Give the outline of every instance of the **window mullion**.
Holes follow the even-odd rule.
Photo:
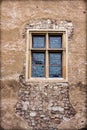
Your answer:
[[[48,38],[48,33],[46,33],[46,78],[50,77],[49,76],[49,62],[48,64],[49,60],[48,57],[49,59],[48,54],[48,41],[49,43]]]

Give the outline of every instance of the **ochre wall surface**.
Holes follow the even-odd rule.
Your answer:
[[[83,0],[13,0],[2,0],[0,4],[1,4],[1,78],[2,82],[1,87],[1,127],[5,129],[5,130],[10,129],[17,130],[15,129],[41,130],[50,130],[65,129],[67,130],[78,129],[86,127],[86,7],[87,1]],[[26,37],[25,33],[26,25],[30,25],[36,21],[39,22],[50,19],[54,24],[59,23],[63,26],[65,22],[72,27],[71,35],[68,40],[68,83],[61,83],[52,81],[50,82],[44,81],[40,82],[36,81],[30,82],[26,85],[20,75],[24,74],[23,69],[25,65],[26,43]]]

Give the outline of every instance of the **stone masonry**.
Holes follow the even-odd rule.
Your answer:
[[[72,21],[66,21],[68,20],[62,21],[55,20],[49,19],[39,19],[35,20],[33,22],[33,20],[28,23],[26,23],[24,28],[24,32],[22,33],[23,37],[26,35],[26,30],[29,29],[39,29],[37,30],[44,29],[48,29],[63,30],[67,30],[68,34],[68,38],[71,39],[72,35],[73,37],[74,27]]]
[[[49,83],[43,83],[36,82],[38,83],[32,83],[32,82],[27,85],[25,85],[21,84],[21,88],[19,90],[18,98],[18,102],[16,108],[16,113],[22,117],[28,122],[29,126],[31,126],[35,129],[33,130],[41,130],[46,129],[53,130],[58,128],[58,124],[60,124],[62,122],[67,121],[74,116],[76,112],[75,111],[72,106],[69,99],[69,87],[67,83],[57,83],[53,82],[48,84]]]

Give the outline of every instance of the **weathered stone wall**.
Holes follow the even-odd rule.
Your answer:
[[[86,64],[86,12],[85,14],[86,7],[86,3],[82,0],[71,0],[73,1],[65,0],[61,0],[63,1],[58,0],[52,1],[53,0],[47,1],[41,0],[35,1],[37,0],[22,0],[16,1],[18,0],[13,1],[9,0],[8,1],[4,0],[2,0],[1,5],[1,39],[2,47],[1,45],[2,55],[2,78],[18,78],[18,77],[23,69],[23,65],[25,61],[25,39],[23,39],[23,31],[27,23],[31,23],[37,20],[40,21],[43,19],[51,19],[51,20],[56,22],[56,21],[60,23],[60,21],[71,21],[73,25],[74,29],[74,34],[72,38],[73,39],[69,41],[69,82],[75,83],[80,81],[84,83],[85,83]]]
[[[63,1],[57,0],[20,0],[2,0],[1,3],[1,76],[2,80],[1,95],[1,126],[5,129],[19,129],[40,130],[69,129],[79,129],[86,126],[86,2],[85,0],[61,0]],[[68,49],[69,47],[68,56],[68,83],[48,82],[45,81],[41,82],[32,82],[30,81],[28,85],[25,84],[25,80],[21,78],[21,73],[25,65],[26,36],[25,34],[27,28],[44,28],[50,28],[56,28],[54,29],[62,28],[66,28],[68,31]]]
[[[56,82],[48,83],[42,83],[44,82],[38,83],[40,82],[34,83],[32,82],[25,86],[22,85],[21,89],[19,91],[19,100],[17,104],[16,113],[17,113],[21,116],[28,122],[29,126],[32,126],[35,130],[35,128],[41,130],[45,129],[47,130],[56,129],[58,128],[58,124],[60,124],[60,123],[68,120],[75,115],[76,112],[75,111],[70,103],[69,98],[69,92],[68,85],[67,83],[61,84],[63,83],[54,83]]]

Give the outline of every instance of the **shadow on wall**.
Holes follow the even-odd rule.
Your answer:
[[[83,128],[78,130],[87,130],[87,127]]]
[[[5,130],[1,127],[0,125],[0,130]]]

